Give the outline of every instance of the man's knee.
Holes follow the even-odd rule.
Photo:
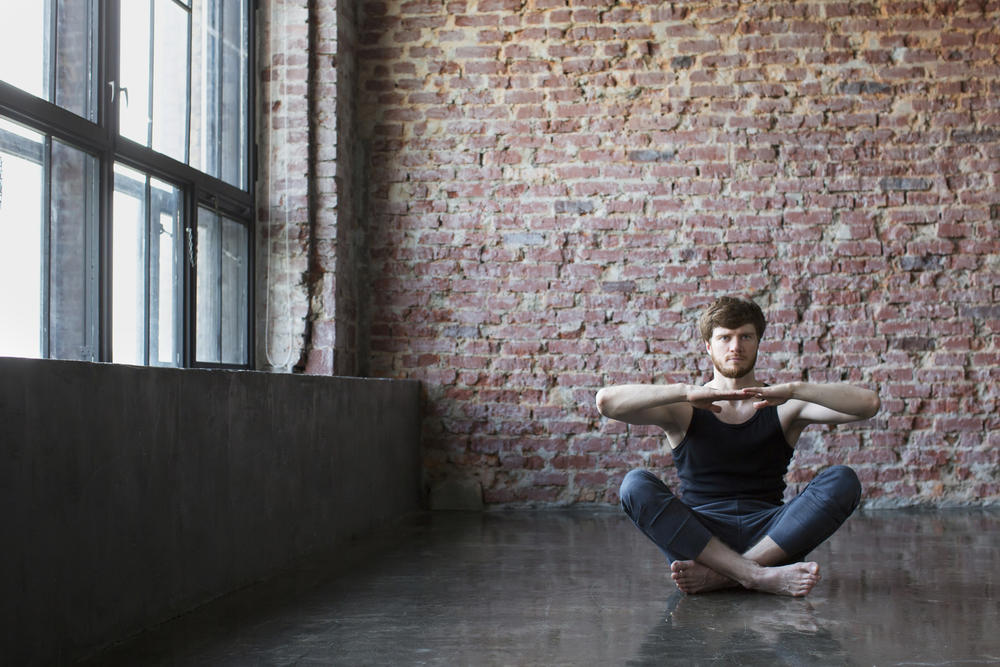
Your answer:
[[[835,501],[845,514],[851,514],[859,504],[862,490],[860,480],[853,469],[845,465],[836,465],[826,469],[820,474],[831,498]]]
[[[657,494],[662,494],[666,489],[665,485],[654,475],[647,470],[638,469],[628,472],[622,482],[619,489],[619,496],[622,508],[632,516],[634,508],[642,506]]]

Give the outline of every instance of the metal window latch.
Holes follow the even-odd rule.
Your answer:
[[[128,106],[129,102],[127,87],[120,86],[114,81],[109,81],[108,84],[111,90],[111,103],[115,102],[116,95],[120,94],[124,97],[125,105]]]
[[[196,268],[196,261],[193,237],[193,232],[191,227],[186,227],[185,230],[187,242],[187,255],[190,268]]]

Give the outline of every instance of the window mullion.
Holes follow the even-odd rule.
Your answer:
[[[224,363],[225,359],[224,353],[225,321],[225,313],[224,286],[225,282],[224,269],[225,247],[225,222],[226,218],[217,211],[217,233],[218,237],[216,257],[212,259],[216,262],[216,273],[218,277],[216,284],[216,299],[218,304],[219,318],[217,345],[217,355],[219,360]]]
[[[80,116],[24,91],[4,81],[0,81],[0,112],[4,116],[40,132],[47,133],[71,143],[90,153],[99,153],[106,149],[109,145],[106,131],[96,124]]]
[[[99,6],[101,13],[98,38],[100,86],[98,98],[98,117],[104,132],[104,143],[100,162],[98,257],[99,272],[98,301],[98,360],[110,363],[113,358],[113,277],[112,273],[113,257],[113,229],[114,167],[119,139],[119,112],[120,96],[115,94],[116,86],[120,85],[120,13],[119,0],[102,0]]]
[[[175,278],[180,282],[176,289],[179,294],[179,303],[174,304],[175,319],[173,325],[173,335],[176,342],[173,357],[175,364],[186,365],[184,358],[184,338],[186,310],[186,294],[185,290],[186,280],[184,265],[186,261],[186,231],[187,219],[186,214],[188,197],[190,197],[189,187],[181,190],[182,195],[179,202],[174,202],[173,214],[177,216],[178,221],[174,226],[175,232],[178,236],[177,241],[180,245],[173,262]]]
[[[253,213],[251,193],[160,153],[131,141],[126,138],[122,138],[117,142],[116,151],[117,158],[121,161],[146,171],[151,174],[179,185],[184,184],[193,184],[197,186],[200,200],[211,200],[212,206],[221,208],[230,215],[239,219],[250,219]]]
[[[86,206],[88,211],[93,210],[93,202],[96,198],[98,217],[96,221],[92,220],[86,234],[86,255],[88,283],[86,291],[87,305],[85,312],[85,343],[89,352],[89,359],[93,361],[100,360],[100,332],[101,316],[100,303],[101,299],[100,292],[101,287],[100,276],[101,265],[100,236],[101,184],[100,180],[101,162],[97,162],[96,169],[92,167],[89,172],[90,182],[96,181],[94,188],[88,187]]]
[[[218,13],[217,24],[218,28],[216,38],[216,56],[215,60],[218,80],[221,84],[217,86],[216,111],[216,116],[218,124],[218,135],[221,139],[224,135],[224,120],[225,78],[225,42],[224,37],[226,33],[225,14],[225,2],[218,2]],[[223,176],[225,150],[216,150],[216,162],[215,169],[220,178]],[[219,145],[225,145],[220,140]]]
[[[156,5],[157,0],[151,0],[150,4],[149,25],[149,32],[148,77],[149,84],[147,102],[148,113],[146,139],[146,146],[153,147],[153,125],[155,121],[155,112],[154,101],[156,84],[155,79],[155,54],[156,36],[155,27]]]
[[[185,76],[186,86],[185,97],[186,101],[185,108],[185,160],[186,164],[191,164],[191,119],[192,115],[191,111],[192,99],[191,91],[192,85],[192,62],[193,40],[193,9],[185,7],[187,18],[187,55],[186,78]]]
[[[196,185],[185,189],[184,210],[185,214],[184,227],[184,264],[183,279],[184,301],[182,310],[184,315],[183,336],[183,362],[186,367],[193,366],[196,356],[197,326],[196,307],[197,281],[198,197],[198,189]]]
[[[147,175],[145,181],[144,193],[145,201],[144,257],[143,274],[145,296],[143,306],[143,356],[145,365],[150,365],[151,335],[150,319],[154,288],[152,281],[152,271],[153,241],[152,224],[153,212],[155,205],[152,198],[151,178]]]
[[[52,137],[47,135],[44,141],[42,168],[43,177],[42,198],[42,231],[41,248],[42,256],[40,264],[41,277],[41,298],[42,302],[40,306],[41,330],[41,354],[43,358],[49,358],[51,347],[51,281],[52,193]]]

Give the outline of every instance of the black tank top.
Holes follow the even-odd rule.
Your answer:
[[[685,437],[672,453],[681,484],[681,497],[685,503],[694,506],[720,500],[741,499],[763,500],[775,504],[781,504],[785,487],[784,477],[793,453],[784,436],[776,407],[770,406],[756,412],[752,418],[742,424],[728,424],[718,420],[711,411],[694,408],[691,422]]]

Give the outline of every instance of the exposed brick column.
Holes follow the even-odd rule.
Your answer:
[[[305,373],[331,375],[335,369],[336,325],[336,298],[338,274],[338,186],[336,177],[338,145],[336,112],[338,101],[336,57],[338,16],[335,3],[309,0],[310,57],[309,102],[310,219],[311,223],[309,268],[306,278],[310,296],[305,349]]]
[[[277,367],[314,374],[363,375],[366,357],[357,353],[367,338],[357,325],[364,306],[359,304],[358,289],[365,265],[364,233],[352,194],[355,183],[354,105],[356,85],[354,7],[350,2],[305,1],[276,3],[270,8],[271,34],[280,31],[287,20],[287,35],[264,42],[274,50],[263,77],[271,93],[264,107],[266,141],[271,141],[267,156],[272,170],[270,209],[260,211],[271,219],[263,228],[261,243],[266,253],[269,235],[272,273],[268,276],[266,255],[259,259],[259,292],[271,299],[270,308],[259,310],[268,320],[266,333],[262,322],[262,347]],[[284,196],[288,196],[293,212],[288,230],[292,241],[287,252],[284,243]]]
[[[304,278],[307,269],[311,235],[310,230],[308,184],[308,148],[309,144],[307,90],[309,67],[308,15],[305,0],[269,0],[261,5],[257,47],[260,70],[258,140],[259,152],[257,261],[256,265],[257,359],[261,369],[288,371],[300,366],[309,306],[308,291]]]

